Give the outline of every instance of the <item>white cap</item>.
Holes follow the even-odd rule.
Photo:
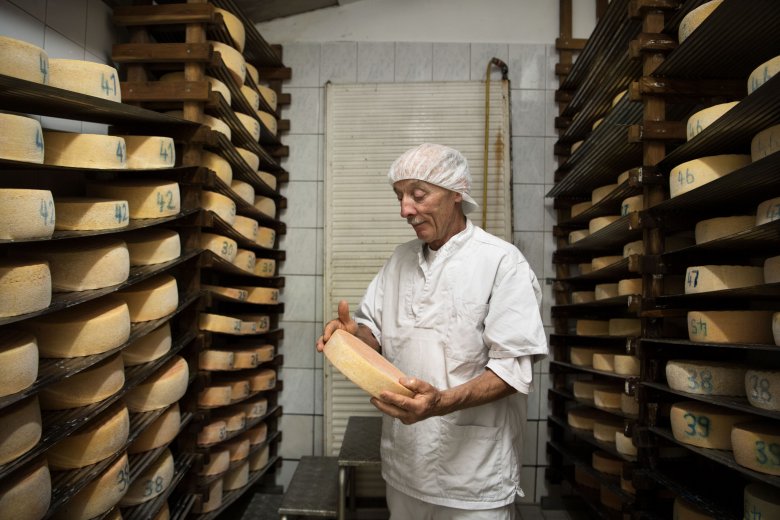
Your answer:
[[[470,197],[471,177],[467,160],[459,151],[443,145],[428,143],[424,143],[416,147],[408,150],[393,162],[388,173],[388,177],[391,184],[401,180],[412,179],[420,180],[461,194],[463,199],[462,208],[464,214],[468,214],[480,206]]]

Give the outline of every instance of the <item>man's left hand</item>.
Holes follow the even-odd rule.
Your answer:
[[[398,382],[413,392],[413,397],[408,397],[389,391],[383,391],[378,398],[372,398],[371,403],[382,412],[399,420],[404,424],[409,425],[439,414],[439,408],[441,397],[441,393],[437,388],[422,380],[415,378],[401,378]]]

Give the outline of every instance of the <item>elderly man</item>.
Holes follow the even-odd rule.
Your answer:
[[[469,194],[471,179],[466,159],[457,150],[428,142],[405,152],[392,164],[388,176],[400,205],[402,215],[414,229],[418,238],[399,246],[371,283],[353,319],[345,300],[338,304],[338,318],[327,323],[316,347],[320,350],[336,328],[358,336],[410,376],[399,382],[414,393],[412,398],[386,391],[370,402],[385,414],[381,440],[382,474],[386,482],[391,520],[448,519],[513,519],[515,495],[523,496],[520,479],[523,428],[526,420],[527,396],[531,386],[533,361],[548,353],[540,312],[541,292],[535,275],[517,248],[473,225],[466,215],[478,207]]]

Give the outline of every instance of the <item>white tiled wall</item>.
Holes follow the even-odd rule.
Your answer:
[[[553,276],[547,239],[551,234],[553,212],[544,195],[551,187],[554,165],[551,160],[555,134],[546,122],[554,117],[553,93],[557,85],[553,70],[557,57],[553,46],[545,44],[387,42],[340,42],[288,43],[283,46],[285,64],[293,69],[292,79],[286,82],[284,90],[292,95],[292,105],[283,109],[283,117],[291,121],[291,130],[285,139],[291,154],[282,164],[290,173],[290,182],[282,189],[288,200],[288,208],[282,216],[288,231],[281,239],[288,258],[281,268],[287,281],[283,296],[286,303],[283,378],[286,387],[281,399],[284,407],[282,455],[285,459],[280,484],[287,485],[301,455],[322,455],[322,357],[314,352],[314,341],[322,329],[323,187],[324,155],[324,83],[484,80],[488,60],[495,56],[507,63],[511,82],[513,167],[514,242],[526,256],[540,280]],[[547,438],[546,417],[547,362],[536,365],[536,390],[529,398],[529,415],[524,448],[523,487],[526,493],[525,502],[535,502],[544,494],[543,467],[546,463],[545,443]],[[500,79],[500,71],[492,66],[491,79]],[[551,326],[547,310],[544,325]],[[544,285],[546,297],[551,297],[549,287]]]

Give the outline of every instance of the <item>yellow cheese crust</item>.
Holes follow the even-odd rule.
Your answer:
[[[178,233],[174,230],[159,228],[151,228],[138,230],[123,235],[128,248],[131,266],[152,265],[167,262],[179,258],[181,254],[181,241]]]
[[[27,388],[33,384],[37,378],[38,372],[38,348],[36,338],[30,334],[7,329],[0,332],[0,397],[16,393]]]
[[[126,394],[125,401],[131,412],[144,412],[166,407],[179,400],[186,392],[189,379],[189,370],[187,362],[180,356],[174,356],[148,378]]]
[[[41,413],[38,397],[31,396],[0,411],[0,422],[4,425],[0,432],[0,464],[5,464],[16,459],[26,453],[36,445],[41,437],[42,432]]]
[[[49,57],[45,50],[28,42],[12,38],[4,35],[0,35],[0,74],[46,85],[49,81]]]
[[[0,317],[16,316],[47,308],[51,304],[52,290],[52,278],[49,263],[44,260],[0,260]]]
[[[129,506],[133,506],[147,502],[160,495],[170,486],[174,476],[174,460],[170,450],[166,449],[153,463],[148,466],[144,472],[133,481],[122,498],[119,503],[122,507]]]
[[[174,403],[143,431],[138,436],[128,448],[128,453],[132,454],[139,453],[155,449],[168,444],[178,435],[181,424],[181,417],[179,403]]]
[[[87,194],[91,196],[128,200],[129,214],[131,219],[159,218],[177,215],[181,210],[181,197],[179,183],[162,180],[133,180],[117,180],[106,183],[88,183],[87,188]]]
[[[120,457],[101,474],[56,511],[54,516],[55,520],[87,520],[95,517],[107,511],[116,505],[124,495],[129,487],[130,471],[127,454],[123,453]]]
[[[146,136],[122,135],[121,137],[125,140],[127,156],[127,169],[154,169],[171,168],[175,166],[176,161],[175,146],[172,138],[163,136]]]
[[[42,388],[39,394],[42,410],[58,410],[75,408],[99,402],[110,397],[120,391],[124,385],[125,379],[122,358],[120,354],[115,354],[109,358],[81,372],[61,381]]]
[[[131,322],[135,323],[159,319],[173,313],[178,306],[178,287],[176,278],[167,274],[160,274],[118,292],[117,296],[123,299],[129,307]]]
[[[128,202],[123,200],[89,197],[65,197],[55,200],[56,221],[55,230],[94,230],[119,229],[129,226],[129,211]]]
[[[113,455],[123,448],[127,441],[130,429],[130,418],[126,406],[121,405],[110,408],[94,419],[84,428],[62,440],[47,451],[47,457],[50,467],[55,470],[66,470],[84,467],[96,463]]]
[[[671,408],[670,417],[673,436],[679,442],[705,448],[732,450],[731,429],[736,423],[743,422],[749,419],[749,415],[706,403],[695,401],[676,402]]]
[[[688,118],[686,128],[687,140],[691,140],[697,135],[721,117],[732,108],[738,104],[738,100],[734,102],[722,103],[706,108],[695,113]]]
[[[6,189],[0,188],[0,239],[48,238],[52,236],[56,225],[59,221],[51,192],[47,190],[19,189]]]
[[[780,432],[776,422],[766,421],[736,423],[731,431],[731,442],[733,449],[735,462],[740,465],[761,473],[773,475],[780,475]]]
[[[48,130],[43,130],[44,152],[44,163],[49,165],[80,168],[101,169],[127,169],[125,140],[120,137],[98,134],[71,133]]]
[[[780,56],[776,56],[760,65],[752,71],[748,79],[747,86],[747,93],[749,95],[765,83],[780,71]]]
[[[122,351],[123,359],[125,366],[133,366],[150,362],[160,358],[170,351],[172,344],[172,338],[170,322],[166,322],[155,330],[135,340]]]
[[[56,58],[49,58],[49,85],[66,90],[104,99],[115,102],[121,102],[121,90],[119,84],[119,74],[115,68],[101,63],[79,60]]]
[[[13,479],[9,479],[0,486],[0,520],[38,520],[43,519],[50,505],[52,488],[51,477],[45,458],[27,466],[19,472],[15,474]]]
[[[678,29],[678,39],[681,44],[684,41],[703,23],[722,2],[724,0],[711,0],[690,11],[682,20]]]

